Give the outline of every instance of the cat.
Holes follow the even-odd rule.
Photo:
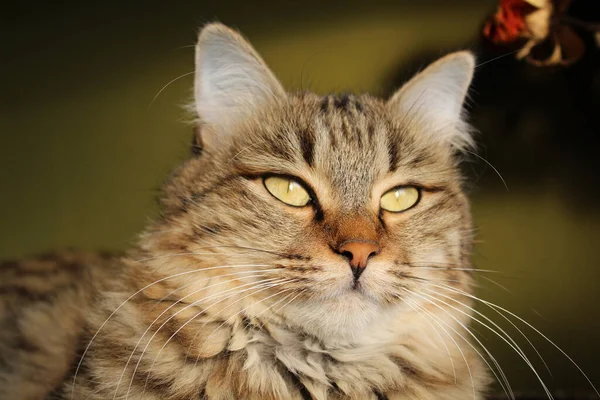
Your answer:
[[[489,365],[468,328],[473,281],[471,264],[472,222],[460,166],[463,154],[475,145],[462,108],[475,68],[475,57],[466,50],[440,58],[410,80],[386,101],[367,95],[318,95],[308,92],[288,94],[250,44],[238,32],[215,22],[201,29],[196,47],[193,108],[198,118],[192,156],[170,175],[160,194],[161,216],[141,234],[136,247],[119,258],[68,253],[3,264],[0,270],[0,399],[390,399],[483,399],[492,380]]]

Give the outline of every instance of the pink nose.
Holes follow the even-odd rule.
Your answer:
[[[369,259],[372,255],[376,255],[379,251],[379,247],[375,242],[369,241],[346,241],[338,248],[338,252],[347,257],[355,278],[358,279],[366,267]]]

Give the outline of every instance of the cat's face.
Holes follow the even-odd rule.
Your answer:
[[[319,326],[319,333],[335,334],[338,330],[364,328],[386,310],[401,308],[403,298],[422,303],[418,295],[429,282],[466,288],[471,280],[468,274],[471,239],[471,224],[468,203],[463,193],[455,153],[471,143],[460,116],[463,100],[472,75],[473,57],[466,53],[457,53],[435,63],[386,102],[367,96],[318,96],[308,93],[287,95],[254,51],[234,32],[214,24],[203,31],[197,48],[196,109],[199,115],[203,151],[178,170],[166,186],[164,198],[165,218],[155,232],[155,246],[169,253],[190,253],[194,259],[179,263],[180,268],[213,268],[206,273],[232,281],[225,287],[237,287],[261,306],[268,306],[292,319],[295,324]]]

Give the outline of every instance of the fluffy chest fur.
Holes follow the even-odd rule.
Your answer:
[[[78,371],[75,387],[69,379],[63,387],[62,396],[73,395],[77,398],[186,399],[195,398],[224,399],[452,399],[479,398],[488,380],[478,355],[464,341],[467,334],[460,326],[467,318],[441,320],[425,317],[427,306],[415,304],[411,312],[400,306],[392,308],[363,326],[353,326],[353,334],[346,337],[317,337],[290,323],[297,319],[292,316],[273,312],[273,303],[263,302],[259,305],[250,297],[244,301],[232,300],[211,308],[216,302],[202,302],[202,313],[196,308],[181,304],[169,305],[146,300],[126,304],[120,316],[116,314],[94,339]],[[108,310],[119,306],[114,293],[106,304]],[[96,326],[105,320],[106,313],[97,313]]]

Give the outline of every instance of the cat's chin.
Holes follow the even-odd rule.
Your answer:
[[[362,337],[367,332],[372,332],[375,327],[384,325],[395,308],[376,301],[366,293],[367,289],[359,285],[339,290],[336,297],[329,296],[300,303],[296,303],[286,311],[286,318],[304,331],[319,338],[324,342],[351,343]]]
[[[347,296],[357,296],[360,298],[362,297],[363,301],[368,300],[377,302],[379,299],[376,292],[374,292],[370,286],[362,281],[358,280],[350,284],[346,290]]]

